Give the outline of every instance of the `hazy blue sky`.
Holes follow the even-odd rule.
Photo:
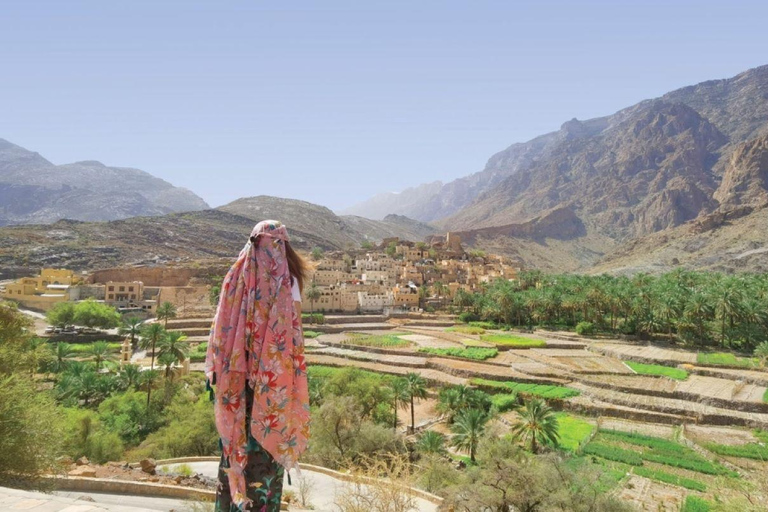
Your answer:
[[[0,137],[36,151],[58,164],[93,158],[110,165],[137,167],[197,192],[214,207],[243,196],[266,194],[293,197],[340,209],[380,191],[394,191],[428,181],[453,179],[482,169],[488,157],[511,144],[558,128],[566,119],[597,117],[678,87],[709,79],[726,77],[768,62],[768,2],[710,1],[446,1],[341,1],[131,0],[65,1],[5,0],[0,11]]]

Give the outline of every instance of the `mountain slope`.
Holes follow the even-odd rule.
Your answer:
[[[0,279],[19,273],[32,272],[44,266],[66,267],[76,270],[89,270],[123,265],[183,263],[222,258],[228,260],[235,257],[246,241],[255,223],[265,219],[279,219],[287,225],[294,246],[305,251],[315,247],[331,250],[357,249],[365,239],[377,242],[384,238],[396,236],[417,241],[434,232],[432,228],[405,218],[389,218],[382,221],[354,218],[338,217],[327,208],[302,201],[263,196],[241,199],[220,208],[150,217],[140,217],[104,222],[88,222],[61,220],[51,224],[0,226]]]
[[[165,181],[138,169],[105,166],[99,162],[86,161],[57,166],[39,155],[0,138],[0,225],[39,223],[49,223],[64,218],[80,220],[112,220],[144,215],[159,215],[179,211],[191,211],[209,208],[205,202],[189,190],[176,187]]]

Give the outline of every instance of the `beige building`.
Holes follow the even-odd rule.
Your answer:
[[[78,279],[72,271],[64,269],[43,268],[37,277],[25,277],[7,285],[0,292],[0,296],[6,299],[11,299],[26,307],[47,311],[57,303],[72,300],[71,294],[73,285],[77,283]]]
[[[393,305],[396,307],[411,309],[412,308],[418,308],[419,304],[419,292],[417,287],[405,285],[403,286],[398,285],[393,288]]]

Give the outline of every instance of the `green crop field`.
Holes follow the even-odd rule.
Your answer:
[[[625,364],[637,373],[642,375],[663,376],[678,380],[684,380],[688,378],[688,372],[682,369],[659,365],[638,363],[630,361],[625,361]]]
[[[546,343],[544,340],[505,334],[487,334],[481,336],[481,340],[496,344],[502,346],[512,346],[522,348],[528,348],[545,347]]]
[[[559,399],[571,398],[580,394],[579,390],[562,386],[539,384],[520,383],[511,381],[506,381],[502,382],[478,378],[472,378],[470,383],[479,387],[497,390],[512,391],[520,394],[533,396],[542,398]]]
[[[701,364],[731,366],[742,368],[755,368],[759,367],[759,360],[755,358],[738,357],[731,353],[713,352],[699,352],[697,355],[697,362]]]
[[[456,325],[458,326],[451,327],[446,329],[447,332],[457,332],[457,333],[473,335],[483,334],[486,332],[486,328],[468,325]]]
[[[369,347],[386,348],[391,348],[406,347],[411,345],[410,341],[400,338],[401,333],[389,333],[391,334],[381,335],[352,334],[342,343],[346,344]]]
[[[559,447],[570,452],[576,452],[581,446],[584,441],[591,435],[596,426],[582,418],[563,413],[558,413],[557,416],[559,428],[558,431],[560,436],[559,441]]]
[[[463,348],[440,348],[422,347],[418,349],[418,353],[424,353],[429,355],[444,356],[450,356],[473,360],[483,360],[495,357],[499,354],[496,348],[469,347]]]

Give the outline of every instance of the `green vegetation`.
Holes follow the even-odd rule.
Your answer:
[[[519,413],[521,421],[512,428],[512,435],[521,440],[524,444],[530,443],[531,452],[535,454],[538,447],[547,444],[557,446],[559,441],[559,426],[558,417],[550,407],[542,399],[531,399],[526,403],[524,408]]]
[[[115,308],[106,304],[90,299],[78,302],[62,302],[55,305],[47,314],[47,320],[53,325],[61,327],[69,325],[76,325],[94,328],[114,328],[120,325],[122,318]]]
[[[557,413],[560,437],[558,446],[566,451],[577,452],[584,442],[589,438],[596,427],[591,423],[579,417],[563,413]]]
[[[659,365],[638,363],[631,361],[625,361],[625,364],[638,374],[644,375],[663,376],[677,380],[684,380],[688,378],[688,372],[682,369]]]
[[[491,403],[499,413],[504,412],[511,410],[515,408],[519,405],[519,399],[517,394],[513,393],[498,393],[500,394],[495,394],[490,397]]]
[[[704,499],[694,495],[688,495],[685,500],[681,512],[710,512],[713,507],[712,503]]]
[[[310,339],[317,338],[321,333],[316,331],[308,330],[304,330],[303,332],[304,338],[308,338]]]
[[[537,384],[519,383],[511,381],[504,381],[504,382],[478,378],[472,378],[470,381],[471,384],[484,388],[498,390],[512,391],[519,394],[548,399],[565,399],[580,395],[580,391],[575,389],[563,386],[551,385]]]
[[[388,348],[406,347],[411,345],[410,341],[400,338],[400,333],[390,333],[392,334],[378,335],[356,334],[350,334],[348,338],[342,342],[345,344],[369,347]]]
[[[476,335],[483,334],[486,332],[485,328],[467,325],[459,325],[446,329],[447,332],[455,332],[463,334]]]
[[[575,332],[580,335],[589,336],[593,335],[596,331],[594,324],[591,322],[583,321],[578,323],[575,327]]]
[[[714,443],[707,443],[703,446],[710,451],[722,456],[726,456],[768,461],[768,446],[756,443],[749,443],[741,445],[726,445]]]
[[[768,323],[765,312],[768,308],[768,274],[754,274],[742,273],[730,275],[713,272],[693,272],[680,269],[658,276],[639,274],[632,277],[603,275],[595,276],[569,274],[547,275],[540,271],[521,272],[515,281],[496,280],[475,293],[457,295],[455,305],[463,311],[462,320],[476,319],[508,326],[551,326],[573,329],[582,322],[591,323],[593,332],[634,334],[647,337],[663,337],[690,345],[710,346],[749,351],[768,338]],[[582,324],[581,331],[586,333],[586,324]],[[765,351],[768,360],[768,346]]]
[[[68,349],[73,355],[78,356],[91,355],[93,343],[74,343],[72,344],[68,344]],[[120,352],[122,344],[117,342],[113,342],[111,343],[107,343],[107,347],[109,351],[114,352]]]
[[[483,360],[495,357],[499,354],[496,348],[469,347],[463,348],[442,348],[420,347],[417,352],[439,356],[450,356],[473,360]]]
[[[624,443],[648,449],[637,453],[643,460],[680,468],[711,475],[723,475],[733,477],[739,477],[737,473],[721,465],[706,459],[690,448],[671,440],[639,434],[610,430],[601,430],[596,438],[599,442]]]
[[[657,481],[693,490],[704,492],[707,488],[706,484],[698,480],[687,478],[674,474],[646,467],[637,467],[633,470],[635,474]]]
[[[697,362],[701,364],[729,366],[741,368],[759,368],[759,362],[758,358],[754,358],[738,357],[731,353],[713,352],[701,352],[697,354]]]
[[[324,314],[320,313],[302,313],[302,321],[305,325],[306,323],[315,324],[325,324],[325,318]]]
[[[471,327],[489,330],[501,329],[499,328],[501,327],[494,322],[484,321],[469,321],[467,326]]]
[[[481,336],[481,340],[496,344],[502,346],[513,346],[519,348],[528,348],[545,347],[547,343],[543,340],[512,335],[502,334],[487,334]]]
[[[207,349],[208,343],[204,342],[199,344],[195,348],[191,350],[189,354],[189,358],[190,362],[204,362],[206,358],[207,353]]]
[[[583,454],[592,455],[613,461],[620,462],[634,466],[641,466],[643,463],[642,458],[635,451],[631,451],[624,449],[615,446],[594,441],[592,441],[583,448]]]

